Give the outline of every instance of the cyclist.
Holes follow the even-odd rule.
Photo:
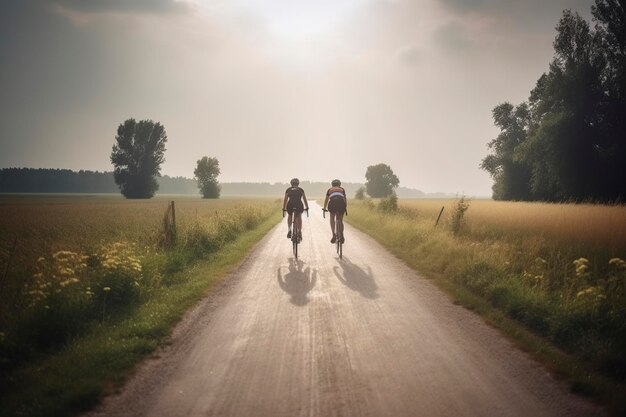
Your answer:
[[[341,181],[335,178],[331,183],[331,187],[327,191],[324,203],[324,210],[328,210],[330,214],[330,225],[333,235],[330,243],[335,243],[339,237],[341,243],[345,242],[343,234],[343,217],[347,208],[347,201],[345,189],[341,187]],[[337,231],[339,235],[338,237],[335,233],[335,222],[337,222]]]
[[[283,205],[283,210],[288,212],[288,231],[287,238],[291,238],[292,234],[291,226],[292,222],[292,213],[295,208],[295,213],[296,217],[295,220],[297,228],[300,232],[298,238],[300,242],[302,239],[302,212],[309,209],[307,200],[303,189],[299,187],[299,182],[298,178],[294,178],[290,181],[291,187],[286,189]]]

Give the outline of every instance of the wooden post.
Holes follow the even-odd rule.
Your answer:
[[[437,219],[436,222],[435,227],[437,226],[440,220],[442,214],[444,210],[445,206],[442,206],[442,207],[439,214]]]

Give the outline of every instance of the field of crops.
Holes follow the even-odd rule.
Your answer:
[[[592,249],[596,247],[613,253],[617,256],[626,254],[626,206],[613,206],[586,204],[560,204],[494,201],[490,200],[475,200],[470,202],[471,207],[464,216],[464,234],[477,239],[518,239],[521,235],[533,238],[539,237],[551,241],[560,241],[570,245],[575,243],[583,248],[588,247]],[[445,206],[443,219],[448,218],[454,208],[454,200],[401,200],[398,207],[412,210],[414,214],[427,220],[436,218],[441,208]]]
[[[117,196],[104,197],[86,196],[0,196],[0,374],[44,356],[50,351],[60,348],[68,341],[88,331],[93,324],[115,319],[151,299],[152,293],[176,284],[173,279],[182,280],[180,271],[195,260],[216,252],[243,233],[253,229],[273,215],[278,219],[279,202],[271,200],[204,200],[197,198],[178,198],[175,206],[176,232],[167,248],[163,244],[166,231],[163,220],[169,203],[166,199],[138,200],[125,200]]]
[[[480,200],[466,202],[465,211],[460,209],[457,200],[400,200],[395,210],[386,202],[368,201],[351,203],[347,221],[373,236],[412,266],[449,288],[457,286],[480,298],[497,310],[565,350],[575,354],[593,368],[621,384],[626,380],[626,206],[616,206],[499,202]],[[435,227],[441,207],[445,207],[440,223]]]

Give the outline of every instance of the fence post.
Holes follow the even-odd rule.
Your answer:
[[[437,226],[440,220],[442,214],[444,210],[445,206],[442,206],[442,207],[436,221],[435,227]]]

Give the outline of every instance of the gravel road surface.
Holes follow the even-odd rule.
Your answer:
[[[318,206],[313,204],[309,218],[304,218],[304,235],[299,260],[294,260],[283,222],[264,238],[237,271],[221,283],[213,293],[191,310],[174,330],[170,344],[142,364],[120,393],[110,396],[89,416],[275,416],[434,416],[601,416],[604,412],[586,400],[568,393],[568,388],[473,313],[452,303],[451,299],[368,237],[347,225],[343,260],[339,260],[330,241],[330,229]]]

